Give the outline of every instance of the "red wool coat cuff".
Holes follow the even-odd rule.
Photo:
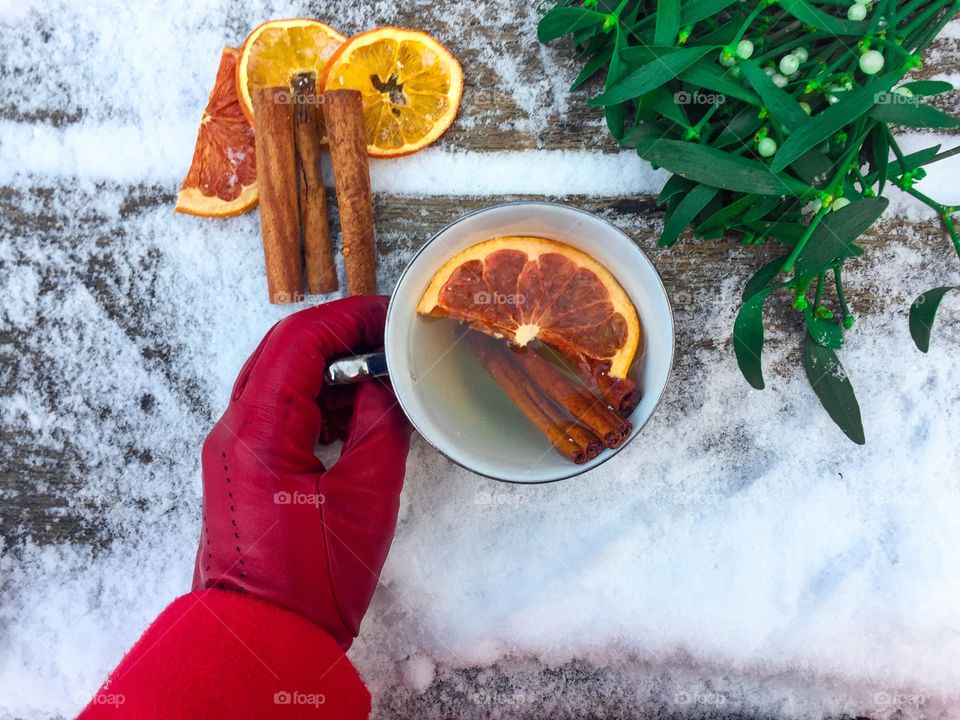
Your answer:
[[[202,589],[173,600],[126,655],[81,715],[79,720],[121,720],[246,718],[291,720],[329,718],[347,720],[366,718],[370,710],[370,695],[356,671],[335,641],[318,626],[290,611],[239,592]]]

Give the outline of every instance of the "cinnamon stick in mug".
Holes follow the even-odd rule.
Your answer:
[[[551,444],[559,453],[575,464],[582,464],[596,457],[603,450],[603,443],[593,432],[570,419],[530,382],[519,367],[510,358],[509,350],[475,332],[469,332],[465,338],[467,344],[490,375],[524,416]]]
[[[293,81],[294,97],[294,122],[297,158],[300,223],[303,240],[307,285],[309,292],[317,294],[329,293],[338,289],[338,283],[331,241],[325,189],[323,182],[321,163],[321,142],[322,130],[321,115],[315,89],[316,79],[314,73],[302,73],[295,76]]]
[[[270,303],[284,303],[297,302],[303,299],[302,267],[300,257],[300,241],[295,142],[290,88],[285,87],[255,88],[252,94],[255,128],[260,215],[269,297]]]
[[[599,436],[607,447],[616,448],[628,438],[632,429],[631,424],[608,406],[605,400],[597,397],[576,379],[560,370],[530,347],[515,351],[507,351],[531,383],[554,402],[564,409],[579,423],[583,424]]]
[[[334,90],[323,93],[323,113],[326,125],[340,216],[342,247],[346,271],[348,295],[376,294],[376,257],[372,199],[362,97],[358,90]]]
[[[629,378],[612,378],[606,372],[594,376],[594,380],[600,393],[605,400],[609,404],[624,418],[628,417],[636,408],[642,398],[642,394],[635,381]]]

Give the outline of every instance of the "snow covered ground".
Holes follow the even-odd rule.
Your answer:
[[[905,310],[917,291],[959,279],[944,240],[931,233],[928,252],[915,249],[917,207],[898,200],[887,228],[894,241],[852,266],[846,285],[887,300],[879,312],[862,315],[842,359],[854,378],[869,438],[865,448],[851,445],[823,413],[790,353],[792,338],[774,338],[765,362],[775,380],[761,393],[744,383],[727,343],[746,266],[717,276],[716,294],[684,300],[680,370],[648,429],[613,461],[576,480],[542,487],[510,487],[477,478],[446,461],[420,440],[413,444],[396,542],[352,658],[372,687],[380,717],[629,717],[647,711],[678,717],[870,715],[945,718],[960,716],[960,328],[957,298],[946,300],[929,355],[917,353],[908,336]],[[386,22],[415,22],[450,42],[455,52],[501,74],[503,92],[516,106],[510,130],[537,141],[549,132],[543,109],[563,119],[574,107],[564,90],[574,72],[567,56],[533,44],[534,7],[414,5],[385,0],[349,6],[210,2],[131,5],[114,0],[85,5],[1,0],[0,10],[0,302],[2,338],[16,338],[14,352],[4,352],[0,409],[3,427],[41,466],[51,455],[63,459],[38,494],[57,497],[57,483],[78,489],[60,500],[87,542],[44,542],[33,527],[4,527],[0,551],[0,718],[51,718],[75,714],[159,609],[189,586],[199,518],[199,445],[223,407],[235,374],[264,331],[290,310],[267,306],[257,214],[220,223],[173,215],[165,199],[184,173],[219,49],[264,18],[305,15],[327,18],[347,34]],[[548,147],[494,153],[449,142],[411,158],[374,165],[374,182],[390,203],[409,195],[632,195],[655,192],[662,179],[630,155]],[[548,71],[530,85],[476,35],[459,31],[468,21],[511,27]],[[954,160],[921,186],[939,200],[960,203]],[[413,237],[382,266],[386,288],[422,236]],[[611,215],[650,248],[653,222]],[[484,123],[467,105],[463,123]]]

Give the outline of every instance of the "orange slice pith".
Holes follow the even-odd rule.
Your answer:
[[[178,212],[207,217],[226,217],[240,214],[254,208],[258,201],[256,174],[254,131],[242,112],[236,93],[235,68],[239,51],[226,46],[222,52],[215,83],[210,95],[200,126],[191,165],[181,187],[175,207]]]
[[[497,237],[472,246],[457,254],[435,273],[417,308],[418,313],[464,320],[473,327],[496,337],[504,337],[519,345],[527,345],[534,337],[569,357],[585,356],[609,364],[609,375],[616,378],[626,377],[639,345],[641,330],[636,310],[625,292],[605,267],[581,251],[559,242],[537,237]]]
[[[463,75],[461,65],[444,46],[428,34],[418,31],[393,27],[381,27],[352,37],[338,49],[327,67],[323,85],[325,90],[354,89],[362,92],[369,154],[373,157],[396,157],[416,152],[437,140],[455,119],[463,90]]]
[[[318,88],[329,60],[346,38],[329,26],[316,20],[297,18],[293,19],[268,21],[260,25],[251,32],[244,42],[237,67],[237,89],[246,117],[253,122],[252,89],[260,87],[290,86],[295,75],[302,73],[314,73]]]

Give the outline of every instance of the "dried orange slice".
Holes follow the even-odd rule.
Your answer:
[[[289,86],[296,75],[302,73],[314,73],[318,88],[329,60],[346,38],[329,26],[316,20],[298,18],[294,19],[268,21],[255,28],[244,41],[237,67],[237,88],[247,119],[253,121],[252,89],[260,87]]]
[[[463,88],[463,74],[460,64],[443,45],[425,32],[393,27],[381,27],[352,37],[331,58],[323,85],[326,90],[353,89],[362,92],[369,155],[375,157],[397,157],[415,152],[434,142],[452,123],[458,110]]]
[[[239,50],[226,46],[222,52],[216,79],[201,121],[191,165],[178,195],[175,210],[182,213],[208,217],[228,217],[248,211],[258,204],[255,152],[254,130],[242,112],[236,93],[235,71]]]
[[[580,250],[552,240],[535,237],[497,237],[472,246],[454,256],[435,273],[417,308],[419,313],[462,320],[479,330],[523,346],[536,338],[572,359],[586,358],[598,366],[608,367],[609,377],[622,378],[627,374],[640,342],[640,326],[636,310],[626,293],[606,268]]]

